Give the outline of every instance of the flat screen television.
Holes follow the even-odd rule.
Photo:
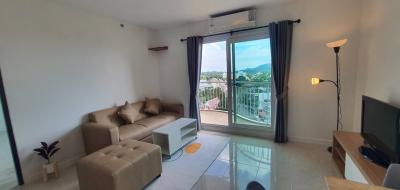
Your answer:
[[[394,106],[375,99],[367,96],[363,96],[362,101],[362,130],[361,134],[365,141],[366,146],[360,147],[360,152],[366,157],[377,164],[386,167],[391,163],[399,163],[400,159],[400,120],[400,109]]]

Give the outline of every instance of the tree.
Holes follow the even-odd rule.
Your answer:
[[[266,82],[270,83],[271,81],[271,73],[267,72],[261,72],[257,73],[251,76],[251,81],[256,82]]]
[[[224,90],[219,87],[213,88],[215,87],[206,87],[205,89],[200,91],[199,95],[200,101],[204,103],[215,98],[218,98],[219,100],[218,109],[225,110],[226,110],[227,100],[226,94],[225,94]]]

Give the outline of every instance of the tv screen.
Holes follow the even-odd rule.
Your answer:
[[[396,107],[372,98],[363,95],[362,120],[362,135],[366,142],[374,149],[382,154],[390,162],[399,162],[400,147],[400,143],[399,124],[400,109]]]

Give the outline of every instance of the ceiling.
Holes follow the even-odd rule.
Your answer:
[[[55,0],[63,3],[82,8],[86,10],[109,16],[124,21],[137,25],[157,30],[171,27],[183,24],[207,19],[209,15],[246,7],[250,7],[285,1],[288,0]]]

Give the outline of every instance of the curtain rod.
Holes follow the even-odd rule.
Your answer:
[[[228,32],[225,32],[214,34],[202,36],[203,38],[205,37],[218,36],[216,35],[230,34],[232,35],[234,33],[246,31],[258,29],[262,28],[266,28],[270,26],[269,25],[266,25],[262,26],[250,28],[239,30],[232,31]],[[290,24],[297,23],[301,23],[301,19],[296,19],[298,20],[293,20],[289,21]],[[187,41],[187,39],[180,39],[181,42]]]

